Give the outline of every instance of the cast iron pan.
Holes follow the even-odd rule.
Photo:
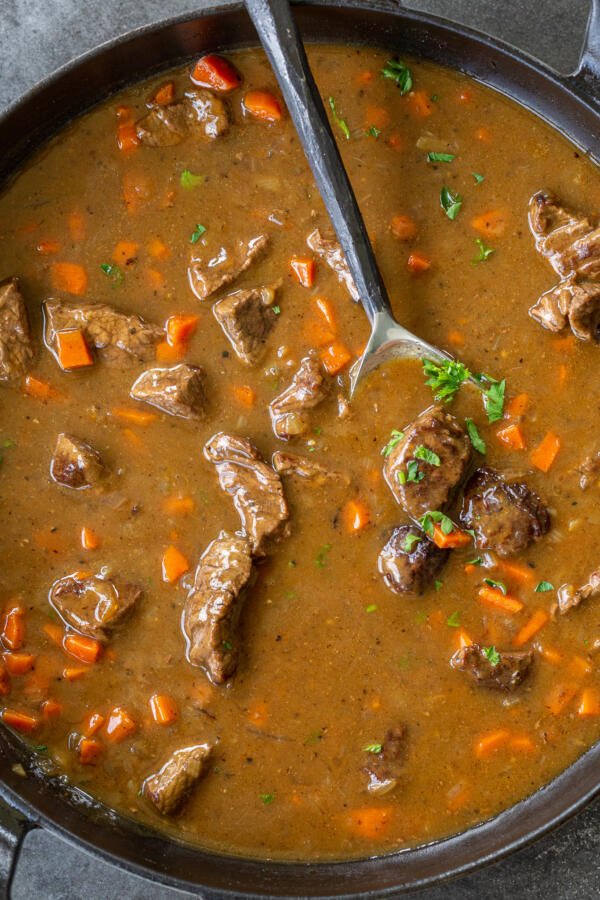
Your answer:
[[[227,894],[332,897],[383,894],[420,887],[490,862],[524,845],[567,819],[600,792],[600,742],[547,786],[495,818],[460,835],[419,848],[377,858],[337,863],[304,864],[267,862],[208,853],[159,835],[110,810],[46,772],[13,734],[2,728],[0,737],[0,835],[0,879],[7,894],[24,833],[33,827],[46,826],[118,865],[149,878],[187,890],[201,888],[204,897],[213,898]],[[313,0],[294,9],[304,39],[380,45],[398,53],[423,57],[463,71],[525,105],[569,137],[582,150],[600,161],[600,0],[594,0],[579,71],[564,77],[517,51],[470,30],[424,14],[400,9],[396,0]],[[256,36],[239,2],[213,8],[194,18],[178,18],[135,31],[80,58],[40,84],[0,118],[0,180],[5,180],[28,155],[70,119],[120,87],[210,49],[229,49],[256,44]],[[14,770],[18,762],[27,770],[26,779]]]

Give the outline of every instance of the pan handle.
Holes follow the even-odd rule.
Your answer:
[[[600,0],[591,0],[590,11],[579,66],[573,76],[579,80],[589,98],[596,106],[600,105]]]
[[[25,836],[30,829],[35,826],[28,819],[15,809],[10,807],[4,800],[0,800],[0,900],[10,900],[11,886],[17,863]]]

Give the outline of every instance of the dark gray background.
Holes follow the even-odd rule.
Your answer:
[[[41,0],[0,0],[0,108],[10,103],[45,75],[79,54],[131,28],[209,5],[201,0]],[[538,892],[547,900],[581,900],[600,896],[600,804],[594,805],[558,831],[525,850],[496,865],[455,882],[414,895],[425,900],[479,900],[528,897]],[[576,67],[588,12],[588,0],[417,0],[406,4],[471,26],[508,41],[566,72]],[[143,879],[123,873],[44,831],[33,831],[26,839],[13,886],[13,900],[104,900],[115,896],[135,900],[182,900],[190,895],[153,885]]]

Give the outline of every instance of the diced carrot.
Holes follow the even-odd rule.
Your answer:
[[[81,545],[84,550],[94,550],[99,548],[102,542],[100,536],[92,529],[86,526],[83,526],[80,533]]]
[[[505,560],[497,561],[497,567],[506,575],[522,584],[531,584],[535,578],[535,574],[533,570],[526,565],[516,562]]]
[[[403,146],[403,141],[402,137],[398,134],[393,134],[387,139],[387,143],[393,150],[401,150]]]
[[[490,607],[507,613],[513,615],[520,613],[525,605],[517,598],[509,594],[503,594],[501,590],[485,585],[480,588],[478,592],[478,597],[480,602]]]
[[[390,122],[390,115],[389,110],[384,107],[373,105],[369,105],[366,110],[365,117],[365,128],[367,129],[373,126],[380,130],[384,129]]]
[[[48,527],[34,532],[33,537],[34,542],[38,548],[43,550],[49,553],[58,554],[64,553],[68,549],[68,544],[56,527]]]
[[[504,210],[491,210],[483,214],[472,219],[471,224],[473,228],[485,237],[499,237],[504,233],[507,223],[507,212]]]
[[[45,401],[53,399],[60,399],[63,395],[49,383],[41,380],[31,375],[27,375],[24,384],[24,389],[25,393],[34,398],[40,400]]]
[[[372,83],[374,79],[374,72],[371,70],[364,70],[356,76],[355,80],[358,85],[366,85]]]
[[[545,646],[537,646],[538,651],[543,658],[547,661],[554,665],[558,665],[562,662],[563,658],[562,654],[553,648]]]
[[[463,333],[455,329],[451,329],[447,335],[447,341],[452,345],[457,347],[461,347],[465,345],[466,341],[465,337]]]
[[[186,516],[192,514],[195,508],[195,504],[192,496],[176,496],[166,497],[163,501],[163,508],[168,515],[173,516]]]
[[[167,320],[165,328],[168,342],[173,345],[187,343],[196,331],[199,320],[199,315],[189,315],[179,314],[170,316]]]
[[[173,102],[175,95],[175,86],[173,81],[169,81],[160,86],[153,95],[153,102],[160,106],[168,105]]]
[[[51,698],[42,701],[40,709],[41,709],[42,718],[46,721],[51,721],[60,717],[63,711],[63,705],[59,702]]]
[[[410,110],[415,116],[423,118],[428,117],[434,112],[434,104],[427,93],[422,90],[418,91],[411,91],[407,96],[407,100]]]
[[[167,341],[161,341],[156,346],[156,360],[159,362],[177,362],[184,358],[188,349],[187,345],[183,343],[172,344]]]
[[[178,711],[177,706],[173,698],[168,695],[155,693],[151,697],[149,702],[153,718],[157,725],[166,725],[170,724],[178,718]]]
[[[560,438],[553,432],[549,431],[537,447],[532,450],[529,457],[532,464],[542,472],[547,473],[553,464],[557,456],[561,446]]]
[[[73,682],[84,678],[88,671],[87,669],[79,667],[71,666],[65,666],[62,673],[62,677],[69,682]]]
[[[467,88],[463,88],[459,93],[457,99],[459,103],[464,104],[470,104],[473,99],[473,94],[471,90]]]
[[[525,439],[520,425],[513,423],[496,430],[496,436],[501,443],[511,450],[521,450],[525,449],[526,445]]]
[[[169,545],[164,552],[162,559],[162,577],[165,582],[172,583],[178,580],[184,574],[188,571],[190,567],[187,558],[173,545]]]
[[[314,305],[317,312],[323,319],[324,321],[334,333],[337,331],[337,321],[334,308],[330,301],[326,298],[321,296],[314,297]]]
[[[115,246],[112,256],[113,261],[122,266],[128,266],[136,260],[139,246],[136,242],[123,240],[118,242]]]
[[[68,221],[68,227],[70,235],[73,241],[78,242],[83,241],[86,236],[86,221],[84,215],[79,211],[74,211],[69,214]]]
[[[522,753],[532,753],[536,748],[535,744],[531,738],[526,735],[517,735],[509,739],[509,747],[512,749]]]
[[[305,320],[303,327],[303,334],[310,346],[317,347],[322,347],[333,342],[336,337],[336,331],[329,326],[320,317],[319,319],[311,317]]]
[[[253,407],[256,401],[256,393],[252,388],[246,385],[232,385],[231,388],[232,393],[235,400],[239,405],[249,409]]]
[[[88,285],[88,278],[86,269],[80,264],[65,262],[52,263],[51,270],[51,279],[53,288],[62,291],[78,296],[82,296],[86,293]]]
[[[311,288],[314,284],[316,268],[314,260],[309,258],[293,256],[290,261],[290,267],[295,276],[302,287]]]
[[[131,121],[133,117],[133,111],[131,107],[123,105],[120,105],[116,110],[116,115],[117,121],[123,122],[127,121]]]
[[[152,199],[153,193],[151,183],[147,175],[139,171],[133,172],[129,171],[124,174],[122,183],[123,199],[128,213],[135,214]]]
[[[77,634],[70,634],[65,637],[63,644],[65,650],[70,654],[81,661],[91,664],[97,662],[102,654],[103,646],[100,642],[88,636]]]
[[[105,716],[98,712],[94,712],[87,716],[82,724],[81,729],[83,735],[90,737],[94,735],[103,725],[105,721]]]
[[[12,651],[19,650],[23,645],[25,638],[25,631],[24,610],[18,603],[9,608],[4,618],[1,636],[2,642],[6,648]]]
[[[127,710],[122,707],[116,707],[110,711],[105,730],[107,738],[112,742],[118,743],[129,737],[136,731],[137,727],[135,722]]]
[[[56,333],[57,356],[61,368],[65,371],[81,368],[93,365],[94,360],[82,331],[78,330],[72,330],[70,331],[60,331]]]
[[[473,641],[469,634],[461,627],[456,635],[456,640],[455,642],[459,650],[460,649],[472,645]]]
[[[137,133],[136,125],[131,122],[124,122],[118,125],[116,139],[118,148],[121,152],[130,153],[138,148],[140,142]]]
[[[342,510],[342,520],[344,528],[348,533],[355,533],[365,528],[371,522],[371,514],[369,509],[365,503],[357,499],[352,499],[347,501]]]
[[[390,224],[390,229],[393,235],[400,240],[405,241],[409,241],[416,237],[417,231],[417,224],[411,216],[403,214],[397,214],[392,217]]]
[[[32,654],[21,652],[11,652],[3,655],[5,665],[8,672],[11,676],[20,676],[32,671],[35,665],[36,657]]]
[[[79,762],[83,765],[96,765],[101,757],[103,750],[103,744],[97,739],[89,737],[82,737],[77,746]]]
[[[433,529],[432,541],[441,549],[448,549],[466,546],[471,543],[472,539],[470,535],[465,532],[455,528],[454,530],[447,534],[445,534],[439,524],[435,523]]]
[[[508,417],[515,417],[522,416],[527,409],[530,399],[528,393],[521,393],[509,399],[505,409]]]
[[[215,90],[224,92],[233,90],[241,84],[241,76],[233,65],[225,58],[216,54],[208,54],[199,58],[189,78],[196,84]]]
[[[56,241],[47,239],[39,242],[36,248],[39,253],[45,255],[50,255],[56,253],[60,251],[60,244]]]
[[[573,683],[563,683],[554,686],[545,699],[545,705],[551,714],[556,715],[560,715],[571,702],[577,693],[579,686]]]
[[[42,629],[46,635],[53,643],[62,648],[65,635],[64,629],[60,625],[49,622],[44,624]]]
[[[600,694],[597,689],[589,687],[582,690],[579,704],[577,710],[578,715],[581,717],[596,716],[600,715]]]
[[[378,807],[362,807],[350,811],[347,816],[348,827],[355,836],[368,840],[376,840],[385,836],[392,822],[395,810],[393,806],[382,806]]]
[[[589,661],[582,656],[576,655],[571,660],[567,668],[567,673],[578,679],[582,679],[591,673],[592,667]]]
[[[148,252],[152,258],[162,260],[168,259],[171,254],[171,252],[165,243],[158,238],[153,238],[148,245]]]
[[[268,92],[255,90],[247,92],[243,99],[243,105],[245,110],[254,117],[262,121],[273,122],[280,120],[282,116],[282,109],[280,103],[274,95]]]
[[[424,254],[420,252],[413,252],[408,256],[407,263],[407,269],[413,274],[418,275],[428,270],[432,264],[430,259]]]
[[[146,426],[151,424],[158,418],[156,414],[140,410],[127,408],[128,407],[113,407],[111,411],[112,415],[124,421],[129,422],[138,426]]]
[[[490,130],[486,127],[482,126],[475,131],[475,135],[476,139],[482,142],[487,143],[491,142],[492,138]]]
[[[510,732],[506,729],[497,729],[479,737],[475,744],[474,753],[477,758],[484,759],[499,748],[507,744],[510,738]]]
[[[338,374],[349,363],[352,358],[351,354],[347,347],[342,343],[338,341],[334,341],[321,352],[320,357],[328,374],[333,375]]]
[[[267,704],[263,702],[259,702],[250,707],[247,715],[247,719],[250,724],[258,728],[264,728],[269,720],[269,712]]]
[[[8,726],[22,733],[30,733],[36,730],[39,725],[39,721],[37,717],[9,708],[3,708],[1,715],[2,721]]]

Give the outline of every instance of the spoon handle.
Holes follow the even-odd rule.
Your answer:
[[[341,245],[364,308],[372,325],[377,316],[392,314],[386,289],[382,280],[355,196],[344,167],[319,93],[310,70],[306,54],[287,0],[246,0],[247,9],[277,78],[283,95],[332,223]]]

